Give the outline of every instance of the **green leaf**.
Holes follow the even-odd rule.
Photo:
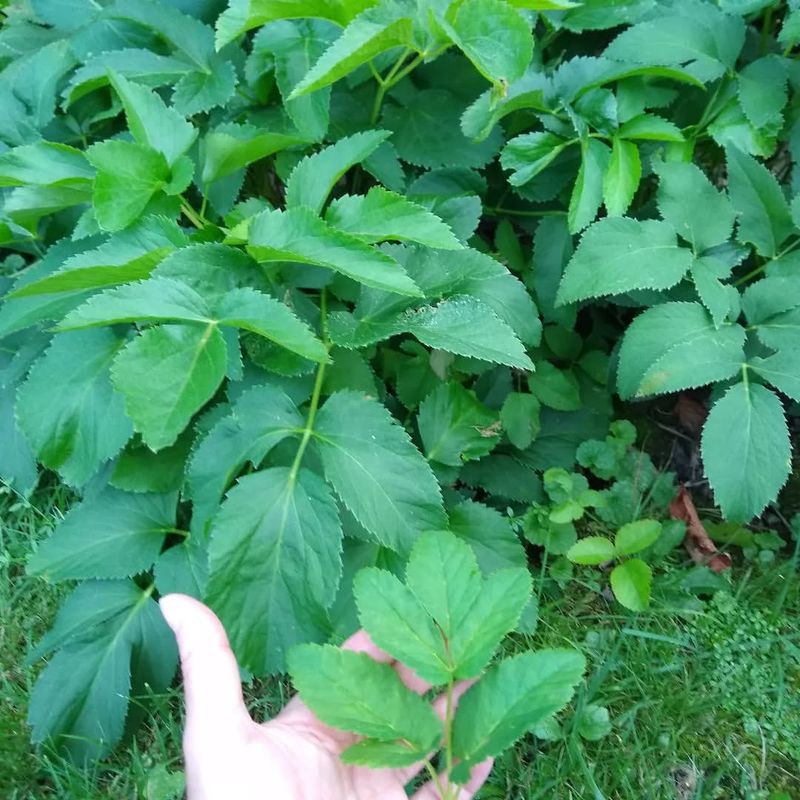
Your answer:
[[[314,435],[327,479],[343,502],[363,527],[381,543],[401,553],[407,553],[420,533],[426,530],[442,529],[446,523],[438,484],[425,460],[412,444],[405,430],[396,423],[385,408],[375,401],[353,392],[338,392],[330,397],[318,414]]]
[[[329,20],[344,27],[351,19],[365,9],[375,4],[376,0],[349,0],[345,3],[335,0],[229,0],[228,7],[217,19],[216,45],[219,50],[250,29],[262,26],[273,20],[312,17]]]
[[[354,237],[330,227],[308,208],[296,207],[286,211],[265,211],[254,219],[250,227],[248,251],[260,262],[291,261],[327,267],[368,286],[411,296],[420,296],[420,290],[394,259]]]
[[[582,230],[594,220],[603,198],[603,177],[608,167],[611,152],[608,146],[596,139],[592,138],[582,142],[582,161],[570,199],[567,218],[570,232],[576,233]]]
[[[696,251],[700,252],[728,240],[732,232],[736,214],[726,195],[716,190],[699,167],[692,163],[680,162],[665,162],[654,158],[653,167],[659,178],[659,186],[657,200],[660,213],[665,220],[673,225],[678,234],[693,245]]]
[[[18,298],[62,292],[70,292],[81,289],[95,289],[147,278],[158,264],[178,247],[188,243],[186,236],[175,224],[161,218],[148,218],[141,223],[108,237],[106,241],[91,250],[97,239],[92,240],[83,248],[72,248],[66,253],[60,244],[49,251],[48,255],[59,253],[57,263],[49,263],[46,270],[40,268],[45,265],[40,262],[37,269],[29,269],[20,280],[11,296]],[[63,314],[52,314],[60,319]]]
[[[469,614],[453,634],[449,644],[449,650],[455,670],[455,676],[460,679],[478,676],[491,658],[505,635],[515,628],[525,607],[530,600],[532,583],[528,568],[499,569],[490,574],[483,582],[479,596],[471,606]]]
[[[213,523],[209,553],[210,571],[207,600],[223,621],[240,663],[255,673],[274,672],[285,670],[287,650],[294,645],[303,642],[325,640],[328,634],[327,608],[335,597],[341,571],[341,527],[335,502],[325,482],[305,468],[296,473],[285,467],[274,467],[241,478],[228,495]]]
[[[791,460],[791,447],[782,404],[776,395],[761,385],[743,382],[735,385],[712,407],[703,430],[702,443],[703,463],[716,500],[726,518],[737,521],[747,521],[761,513],[767,504],[773,501],[790,474]]]
[[[439,640],[451,641],[471,612],[480,595],[482,582],[475,554],[467,543],[450,532],[429,532],[420,537],[413,549],[407,565],[406,574],[408,587],[435,622],[441,632]],[[453,671],[446,653],[445,658],[448,664],[448,673]]]
[[[419,406],[418,425],[428,460],[459,467],[464,461],[480,458],[492,450],[500,440],[500,430],[497,413],[477,401],[474,394],[459,384],[450,382],[439,385]]]
[[[613,139],[611,157],[603,178],[603,198],[607,213],[611,216],[619,216],[625,213],[629,207],[639,184],[642,170],[638,147],[633,143],[628,141],[616,135]]]
[[[180,437],[174,445],[155,454],[141,442],[130,442],[117,458],[109,483],[116,488],[130,492],[148,492],[165,493],[179,490],[183,485],[185,463],[191,447],[193,437],[187,433]]]
[[[718,279],[718,274],[730,272],[729,268],[712,257],[702,257],[694,261],[690,269],[690,273],[699,298],[709,312],[716,327],[721,326],[731,310],[731,306],[729,288]]]
[[[173,279],[156,277],[144,281],[126,284],[93,296],[86,302],[68,314],[58,327],[60,331],[137,321],[146,322],[169,320],[188,322],[211,323],[210,312],[204,299],[189,286]]]
[[[694,303],[670,302],[649,309],[638,316],[627,330],[620,349],[617,382],[619,393],[623,399],[642,395],[676,391],[730,378],[740,370],[744,359],[743,347],[746,335],[744,329],[738,325],[724,325],[718,329],[701,305]]]
[[[251,288],[240,288],[231,291],[224,295],[214,308],[214,314],[219,317],[219,325],[232,326],[252,332],[272,341],[292,352],[316,362],[328,361],[328,354],[325,346],[297,316],[283,303]]]
[[[176,592],[189,595],[198,599],[204,599],[208,578],[207,550],[197,539],[190,536],[180,543],[161,553],[156,562],[154,569],[154,576],[157,589],[161,595]]]
[[[728,170],[728,190],[733,207],[738,213],[738,238],[740,242],[753,244],[760,255],[771,258],[776,256],[781,245],[794,229],[788,204],[774,175],[752,157],[730,146],[726,151]]]
[[[425,754],[409,747],[407,743],[403,741],[384,742],[374,739],[363,739],[347,748],[341,753],[340,757],[343,763],[369,767],[373,769],[387,767],[395,768],[411,766],[420,760]]]
[[[304,702],[324,723],[384,742],[406,742],[418,760],[437,747],[441,739],[442,727],[431,706],[421,697],[405,687],[391,665],[378,663],[365,654],[340,649],[332,646],[300,645],[289,654],[289,669],[293,682]]]
[[[158,94],[143,86],[130,82],[119,73],[110,72],[110,82],[123,104],[129,128],[136,142],[151,149],[162,153],[170,166],[190,148],[197,136],[197,130],[172,108],[167,107]]]
[[[614,560],[616,554],[614,544],[604,536],[591,536],[580,539],[570,547],[565,556],[573,563],[585,565],[598,565]]]
[[[546,79],[544,74],[530,68],[521,79],[510,84],[507,88],[503,97],[497,98],[498,91],[494,86],[483,93],[465,110],[461,118],[461,130],[465,136],[478,142],[483,141],[495,128],[497,122],[515,111],[523,109],[534,109],[540,111],[549,110],[545,100],[545,90]]]
[[[452,676],[453,670],[446,644],[447,631],[442,635],[429,614],[414,593],[388,571],[374,568],[365,568],[358,573],[354,582],[354,592],[361,624],[375,644],[412,669],[419,677],[433,685],[445,684]]]
[[[369,243],[391,240],[416,242],[430,247],[450,250],[463,248],[446,223],[425,208],[381,187],[375,186],[364,196],[346,195],[333,201],[326,213],[326,221],[332,226]]]
[[[522,77],[533,56],[533,38],[529,22],[505,0],[467,0],[458,6],[452,25],[443,23],[451,39],[487,80],[500,85],[505,85]]]
[[[519,135],[509,140],[501,152],[500,161],[504,169],[512,170],[513,174],[509,178],[509,183],[513,186],[520,186],[527,183],[549,166],[556,157],[569,145],[569,141],[549,132],[534,132]]]
[[[402,329],[407,330],[428,346],[461,355],[476,358],[525,370],[535,369],[522,344],[511,329],[488,305],[474,297],[458,296],[441,302],[435,306],[430,306],[407,312],[402,319]]]
[[[341,139],[335,143],[301,160],[292,172],[286,184],[286,204],[289,209],[299,206],[305,206],[317,213],[321,212],[332,189],[339,179],[352,167],[362,162],[376,150],[390,135],[390,131],[376,130],[367,130]]]
[[[63,144],[41,141],[33,144],[13,148],[0,154],[0,186],[21,186],[33,184],[45,186],[62,185],[86,185],[94,178],[94,172],[81,151]]]
[[[639,22],[618,35],[605,51],[607,57],[621,62],[647,64],[680,65],[687,64],[690,71],[706,80],[712,80],[721,76],[726,68],[732,68],[744,42],[744,22],[741,17],[724,14],[716,6],[696,7],[692,5],[677,7],[659,14],[657,18]]]
[[[153,88],[178,82],[185,75],[193,71],[193,66],[184,59],[159,54],[146,49],[130,47],[98,53],[86,59],[85,63],[73,72],[68,85],[63,93],[65,105],[68,108],[85,96],[110,83],[110,73],[114,72],[136,82]]]
[[[645,549],[651,545],[660,537],[662,530],[662,524],[656,520],[646,519],[641,519],[623,525],[616,533],[614,544],[617,555],[622,556],[632,555]]]
[[[263,53],[270,55],[274,62],[274,74],[287,113],[301,133],[315,141],[321,140],[327,131],[329,123],[330,87],[327,87],[287,101],[293,90],[313,64],[332,43],[338,34],[338,28],[324,20],[307,19],[295,21],[286,20],[272,23],[261,30],[253,40],[253,56]]]
[[[294,403],[286,394],[274,386],[257,386],[244,393],[233,406],[230,414],[221,418],[200,441],[194,451],[187,470],[187,492],[193,503],[192,530],[198,530],[213,515],[225,491],[246,462],[258,467],[269,451],[294,431],[303,428],[304,421]]]
[[[747,366],[780,391],[796,401],[800,402],[800,366],[797,355],[793,351],[783,350],[766,358],[753,358],[748,362]]]
[[[75,507],[57,527],[52,535],[33,554],[28,563],[28,573],[42,575],[51,581],[85,578],[124,578],[148,569],[155,562],[167,534],[175,528],[176,494],[133,494],[107,488],[99,494]]]
[[[88,581],[76,588],[59,611],[54,627],[42,640],[37,649],[39,654],[60,647],[40,675],[31,695],[28,717],[34,743],[52,742],[79,764],[105,756],[123,734],[131,686],[147,680],[152,692],[164,692],[171,682],[177,661],[177,651],[174,638],[151,595],[152,588],[144,591],[129,581]]]
[[[666,289],[678,283],[689,269],[692,259],[691,251],[678,246],[674,228],[667,222],[606,217],[593,224],[584,234],[577,249],[566,268],[557,295],[559,305],[595,297],[618,294],[638,289]]]
[[[211,398],[223,380],[227,359],[227,349],[221,333],[214,324],[204,325],[165,325],[147,329],[125,347],[116,359],[112,369],[112,377],[115,387],[124,397],[126,411],[147,445],[154,451],[172,445],[195,413]]]
[[[750,284],[745,290],[741,297],[741,305],[748,322],[759,331],[763,325],[768,328],[775,317],[800,306],[800,276],[770,276]],[[766,341],[769,346],[774,346]]]
[[[449,530],[469,545],[476,555],[479,567],[485,575],[498,569],[526,566],[527,561],[523,547],[512,529],[508,518],[495,509],[471,500],[464,500],[449,511]]]
[[[663,141],[672,142],[684,142],[685,138],[680,129],[672,122],[656,115],[649,113],[642,113],[628,120],[621,125],[618,132],[618,136],[623,139]]]
[[[540,431],[540,402],[534,395],[515,392],[511,392],[506,396],[500,411],[500,418],[505,432],[512,445],[521,450],[527,449]]]
[[[783,124],[783,110],[788,98],[787,89],[787,68],[785,60],[776,55],[768,55],[749,63],[738,73],[739,101],[746,118],[757,128],[773,127],[777,131]]]
[[[205,135],[202,146],[203,158],[202,181],[206,186],[272,154],[290,147],[305,143],[307,139],[296,134],[264,131],[254,126],[229,122],[218,126]]]
[[[169,167],[162,153],[142,144],[117,140],[110,140],[92,145],[85,151],[87,160],[99,170],[94,185],[93,205],[98,224],[103,230],[117,231],[127,227],[139,217],[153,196],[169,182]]]
[[[610,577],[611,586],[617,601],[627,609],[637,612],[644,611],[649,606],[652,580],[652,570],[645,562],[637,558],[633,558],[617,565],[612,571]]]
[[[481,143],[472,142],[461,132],[458,121],[464,110],[464,101],[446,88],[427,88],[416,92],[402,105],[386,103],[381,120],[383,124],[394,132],[392,141],[400,158],[411,164],[431,168],[452,166],[478,168],[492,160],[502,145],[502,135],[496,125]]]
[[[572,370],[560,370],[548,361],[540,361],[536,373],[528,377],[528,385],[532,394],[537,398],[542,405],[562,411],[575,411],[581,408],[582,404],[579,385]]]
[[[579,735],[585,740],[590,741],[599,741],[610,733],[612,728],[609,713],[607,707],[594,704],[587,704],[581,711],[579,719],[578,730]]]
[[[485,676],[461,698],[455,717],[453,733],[453,752],[462,762],[458,769],[463,773],[486,757],[499,754],[547,717],[563,708],[569,701],[584,672],[586,659],[576,650],[542,650],[535,652],[527,652],[505,660],[488,670]]]
[[[301,95],[321,88],[335,82],[382,53],[395,47],[412,45],[412,20],[405,16],[410,10],[401,3],[383,2],[376,7],[366,10],[350,22],[336,41],[326,50],[292,92],[288,99],[293,99]]]
[[[112,361],[126,342],[110,329],[62,334],[56,336],[44,356],[33,365],[27,380],[20,388],[17,399],[17,412],[19,424],[38,459],[46,466],[57,471],[63,480],[73,486],[83,486],[104,462],[116,455],[134,432],[130,421],[125,415],[122,396],[112,388],[109,371]]]
[[[175,109],[185,116],[191,116],[208,111],[229,101],[234,92],[237,80],[233,64],[217,56],[212,59],[213,63],[203,70],[194,71],[183,76],[176,84],[172,99]]]

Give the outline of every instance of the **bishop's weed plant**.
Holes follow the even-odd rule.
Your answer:
[[[607,433],[614,404],[705,386],[710,407],[701,442],[705,471],[722,514],[747,522],[775,499],[790,472],[789,413],[800,398],[800,204],[795,47],[800,42],[800,10],[794,0],[29,0],[5,6],[0,30],[0,474],[22,496],[50,469],[80,498],[49,539],[30,557],[29,571],[50,580],[78,582],[31,658],[49,657],[30,700],[35,742],[53,741],[80,762],[104,755],[135,722],[128,697],[162,690],[175,675],[176,648],[154,602],[163,593],[179,591],[203,598],[223,619],[240,663],[255,675],[287,670],[287,653],[305,653],[309,663],[360,624],[356,575],[397,574],[430,530],[470,546],[486,581],[528,567],[525,549],[511,522],[544,498],[541,473],[575,468],[576,450]],[[303,688],[303,657],[292,656],[296,681]]]

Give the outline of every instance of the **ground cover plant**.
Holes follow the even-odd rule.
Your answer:
[[[104,756],[147,714],[138,698],[165,692],[175,678],[176,648],[155,604],[160,595],[177,590],[202,598],[221,616],[243,669],[258,677],[282,673],[311,646],[341,640],[359,625],[358,574],[405,574],[407,559],[433,532],[470,548],[485,582],[530,571],[534,588],[504,632],[531,635],[544,601],[580,587],[621,615],[721,588],[712,578],[686,578],[675,551],[686,533],[700,535],[691,513],[667,514],[680,474],[725,523],[707,532],[765,567],[788,545],[793,487],[775,504],[791,473],[791,438],[800,392],[800,228],[795,45],[800,43],[800,7],[757,0],[593,2],[526,0],[295,2],[290,0],[58,2],[35,0],[6,7],[0,42],[0,239],[3,249],[0,318],[0,477],[21,501],[54,476],[73,493],[69,511],[27,560],[28,573],[68,587],[52,626],[26,657],[34,665],[47,658],[30,696],[31,737],[84,765]],[[649,437],[661,397],[676,398],[692,461],[687,472],[672,446],[646,454],[637,445],[637,427]],[[604,728],[604,706],[590,703],[596,731]],[[541,722],[534,714],[504,745]]]

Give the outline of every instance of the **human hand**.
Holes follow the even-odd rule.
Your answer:
[[[262,724],[253,721],[244,704],[237,664],[221,622],[208,607],[188,596],[171,593],[159,601],[165,619],[176,635],[182,667],[186,707],[186,723],[183,740],[188,799],[195,800],[400,800],[407,797],[404,786],[424,769],[422,763],[399,769],[372,769],[344,764],[338,755],[360,737],[323,725],[296,695],[276,718]],[[393,664],[403,683],[420,694],[430,687],[407,668],[376,647],[364,631],[357,632],[342,647],[367,654],[377,661]],[[470,779],[457,796],[459,800],[469,800],[484,783],[493,765],[489,758],[473,768]],[[440,794],[431,780],[413,795],[413,800],[439,800]],[[467,682],[455,685],[455,700],[469,688]],[[438,713],[444,717],[444,700],[433,702]]]

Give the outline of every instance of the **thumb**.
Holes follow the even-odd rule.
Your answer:
[[[161,598],[159,604],[165,620],[176,636],[182,668],[186,706],[186,733],[192,736],[202,734],[201,738],[217,734],[225,735],[235,728],[252,722],[243,701],[238,666],[222,624],[212,610],[194,598],[181,594],[170,594]]]

